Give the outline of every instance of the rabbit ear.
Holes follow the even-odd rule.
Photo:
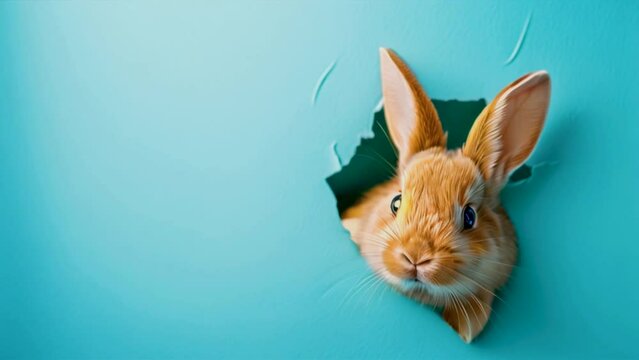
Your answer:
[[[523,163],[530,155],[536,144],[544,124],[549,104],[550,90],[550,78],[546,71],[538,71],[526,75],[518,79],[503,89],[489,105],[479,115],[472,128],[463,149],[463,153],[474,160],[486,180],[492,181],[499,186],[503,185],[509,174]]]
[[[403,166],[411,156],[417,152],[436,146],[446,147],[446,139],[438,115],[431,101],[421,87],[416,78],[405,63],[390,49],[380,48],[381,77],[385,117],[392,139],[399,151],[399,166]]]

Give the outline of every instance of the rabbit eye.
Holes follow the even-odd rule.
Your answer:
[[[391,210],[393,214],[396,214],[399,209],[401,205],[401,194],[397,194],[392,200],[390,206]]]
[[[475,226],[476,222],[476,212],[471,206],[467,205],[464,207],[463,214],[463,229],[466,230],[471,229]]]

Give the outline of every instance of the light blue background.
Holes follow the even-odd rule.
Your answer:
[[[639,136],[639,3],[635,1],[563,2],[424,1],[359,3],[241,2],[0,2],[0,357],[42,358],[219,357],[508,358],[570,357],[574,358],[639,357],[639,270],[639,206],[637,144]],[[508,82],[529,71],[546,68],[553,78],[552,102],[546,129],[530,163],[557,162],[536,168],[532,181],[506,189],[503,199],[520,233],[521,260],[485,333],[472,345],[463,344],[435,313],[383,287],[357,286],[369,271],[340,226],[332,195],[324,180],[335,169],[332,142],[346,160],[372,121],[372,112],[380,97],[377,47],[393,47],[409,63],[434,99],[489,99]],[[528,15],[533,14],[519,56],[505,66]],[[313,105],[311,99],[317,79],[333,61],[337,62]]]

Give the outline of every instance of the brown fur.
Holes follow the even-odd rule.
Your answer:
[[[550,84],[545,72],[532,73],[517,80],[501,91],[479,116],[463,149],[450,151],[445,148],[446,139],[434,107],[410,70],[394,52],[381,48],[382,81],[386,116],[392,139],[400,151],[398,173],[393,179],[370,190],[363,199],[342,214],[343,223],[373,270],[401,292],[423,303],[444,307],[442,317],[468,342],[480,333],[489,317],[495,289],[506,283],[516,258],[517,251],[515,231],[499,200],[499,192],[507,176],[531,154],[542,128],[548,104]],[[468,205],[476,210],[476,227],[463,230],[463,208]],[[401,205],[395,216],[390,209],[391,199],[401,192]]]

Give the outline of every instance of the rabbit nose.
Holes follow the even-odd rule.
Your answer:
[[[404,264],[407,277],[411,279],[417,280],[417,267],[411,256],[405,252],[401,252],[400,254],[401,260],[402,260]]]
[[[413,266],[416,266],[414,261],[413,261],[412,257],[405,252],[403,252],[402,251],[401,256],[404,262]]]
[[[433,258],[429,257],[423,257],[416,261],[407,253],[402,251],[401,255],[404,261],[405,262],[417,268],[418,267],[427,265],[431,263]]]

